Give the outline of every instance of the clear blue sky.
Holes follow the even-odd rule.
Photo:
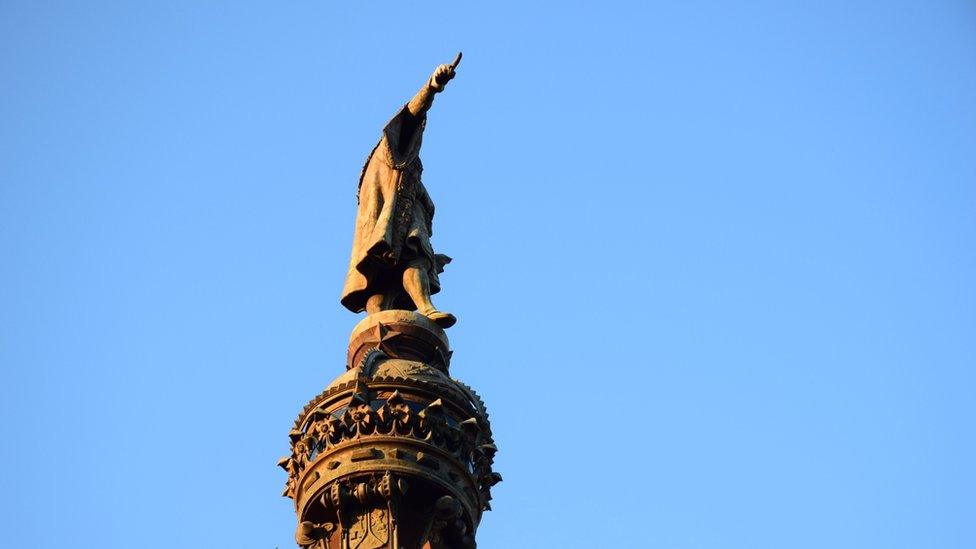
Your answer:
[[[351,243],[358,172],[385,122],[438,65],[465,51],[459,75],[432,110],[424,147],[425,181],[437,205],[434,246],[452,257],[437,304],[456,314],[454,374],[479,390],[492,412],[503,482],[479,532],[480,547],[720,549],[972,549],[976,543],[976,6],[964,0],[875,1],[469,2],[55,2],[2,0],[0,8],[0,454],[0,546],[15,548],[291,548],[295,521],[276,460],[287,451],[287,430],[303,404],[343,370],[346,338],[357,319],[337,303]]]

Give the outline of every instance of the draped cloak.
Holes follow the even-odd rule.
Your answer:
[[[350,262],[341,299],[342,305],[354,312],[363,312],[367,300],[376,293],[388,296],[385,308],[410,309],[418,308],[402,288],[403,270],[412,263],[420,262],[426,268],[431,295],[440,291],[438,275],[451,258],[434,252],[430,243],[434,206],[421,180],[422,165],[419,156],[427,116],[414,117],[405,105],[384,128],[382,136],[367,159],[359,179],[358,207]]]

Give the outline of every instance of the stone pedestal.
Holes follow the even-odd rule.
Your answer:
[[[300,547],[322,549],[474,549],[474,536],[483,512],[489,508],[490,488],[502,478],[491,470],[495,449],[485,406],[471,388],[449,377],[451,352],[445,332],[425,317],[411,311],[390,310],[368,316],[354,328],[350,338],[347,369],[303,409],[290,433],[292,454],[278,462],[289,474],[284,496],[293,498],[300,523],[295,538]]]

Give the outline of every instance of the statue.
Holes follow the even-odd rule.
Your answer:
[[[435,253],[430,243],[434,206],[421,180],[422,165],[419,156],[427,112],[431,107],[435,94],[440,93],[454,76],[461,57],[460,52],[452,63],[438,66],[417,94],[387,124],[379,141],[367,159],[359,179],[358,208],[350,263],[340,303],[351,311],[372,313],[393,309],[416,310],[443,328],[448,328],[456,322],[454,315],[435,309],[430,296],[441,290],[438,275],[451,260],[448,256]]]
[[[292,498],[298,520],[295,541],[303,549],[476,549],[475,535],[484,513],[491,508],[492,488],[503,479],[494,469],[496,448],[486,407],[475,391],[451,376],[452,351],[446,329],[455,324],[455,317],[434,307],[430,297],[440,289],[439,275],[451,258],[434,252],[431,241],[434,206],[421,180],[422,165],[418,157],[428,112],[436,95],[454,78],[461,54],[450,64],[440,65],[414,97],[388,122],[359,175],[357,215],[350,262],[341,298],[342,305],[356,313],[366,311],[349,336],[344,371],[304,407],[288,433],[291,452],[278,463],[288,474],[283,496]]]

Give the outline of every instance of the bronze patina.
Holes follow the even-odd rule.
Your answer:
[[[292,452],[278,462],[288,475],[283,495],[293,498],[299,524],[294,538],[302,549],[475,549],[475,534],[484,511],[490,509],[491,489],[502,477],[492,469],[496,449],[486,407],[474,390],[449,375],[452,353],[445,329],[454,324],[454,317],[433,307],[429,296],[439,290],[438,275],[449,258],[433,252],[430,242],[434,207],[420,179],[419,148],[432,98],[454,77],[460,54],[453,63],[439,66],[413,99],[394,116],[368,159],[360,178],[359,203],[352,256],[341,303],[354,312],[367,311],[367,316],[355,326],[349,339],[346,370],[303,408],[289,434]]]
[[[434,253],[430,240],[433,230],[434,205],[421,179],[422,165],[419,155],[428,112],[436,94],[442,92],[449,81],[454,78],[461,56],[460,52],[453,63],[439,66],[412,99],[397,112],[384,129],[381,138],[368,157],[359,180],[357,216],[350,263],[341,300],[344,306],[354,312],[375,312],[394,309],[415,309],[442,327],[448,328],[457,321],[452,314],[436,310],[431,301],[431,295],[440,291],[439,274],[450,260],[448,256]]]

